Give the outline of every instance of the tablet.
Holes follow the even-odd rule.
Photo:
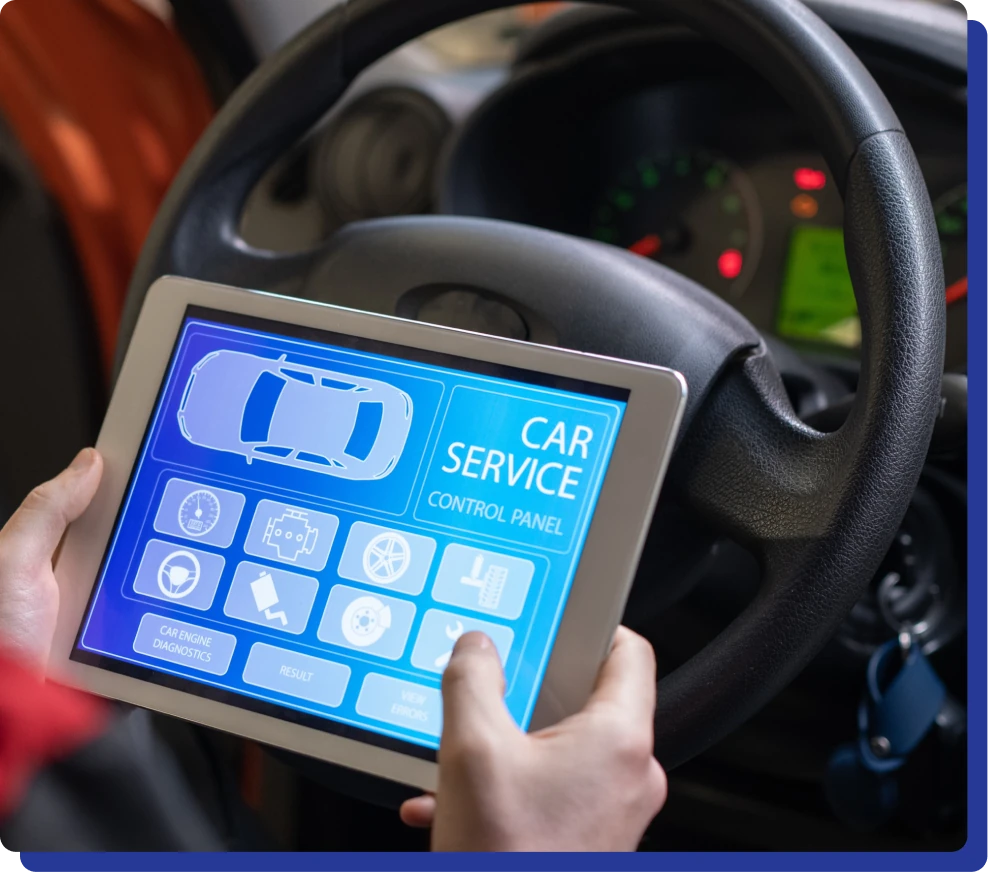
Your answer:
[[[106,471],[93,504],[68,532],[55,567],[62,595],[54,668],[93,692],[425,789],[434,788],[442,722],[441,677],[457,637],[480,630],[490,637],[504,663],[506,707],[522,729],[537,729],[578,710],[585,703],[622,612],[682,413],[687,388],[681,375],[670,370],[183,279],[163,278],[148,293],[98,441]]]

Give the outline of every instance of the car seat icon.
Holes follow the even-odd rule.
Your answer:
[[[191,370],[177,417],[182,436],[195,445],[244,456],[248,463],[259,459],[355,481],[385,478],[394,469],[405,446],[413,415],[413,401],[407,393],[385,382],[288,362],[286,354],[274,359],[224,349],[204,356]]]

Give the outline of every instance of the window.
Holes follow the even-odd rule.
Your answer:
[[[344,391],[349,391],[360,390],[354,384],[338,380],[323,377],[321,380],[321,385],[326,388]]]
[[[297,461],[313,463],[321,465],[330,466],[334,465],[329,459],[321,455],[307,452],[300,452],[296,456]]]
[[[286,384],[285,380],[270,372],[265,371],[259,376],[244,407],[240,437],[242,443],[262,443],[268,440],[271,422],[277,403]]]
[[[367,459],[373,449],[378,437],[383,418],[384,404],[379,402],[363,402],[359,404],[353,429],[347,445],[344,450],[347,455],[363,461]]]
[[[285,368],[281,368],[281,374],[296,381],[312,385],[315,385],[315,380],[312,374],[302,371],[298,371]]]
[[[260,453],[283,458],[288,456],[292,453],[293,449],[289,447],[273,446],[262,446],[254,449],[257,453]]]

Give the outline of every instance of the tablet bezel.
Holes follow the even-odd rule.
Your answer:
[[[55,565],[61,598],[57,632],[50,665],[52,675],[104,696],[423,789],[436,789],[436,763],[69,659],[188,308],[196,306],[460,356],[625,389],[631,392],[529,727],[534,731],[578,710],[586,702],[625,605],[685,405],[686,380],[673,370],[337,307],[331,305],[174,277],[163,277],[151,286],[136,326],[96,446],[104,458],[103,479],[89,509],[68,529]]]

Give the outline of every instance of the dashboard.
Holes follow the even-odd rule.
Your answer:
[[[523,50],[508,78],[463,121],[447,150],[439,185],[438,211],[535,225],[626,249],[681,273],[728,301],[767,338],[790,394],[799,395],[799,379],[819,380],[824,372],[838,379],[824,404],[838,411],[825,426],[793,398],[799,413],[821,429],[837,429],[848,407],[833,398],[855,389],[861,328],[844,249],[842,198],[811,134],[813,120],[787,104],[751,70],[724,50],[675,25],[645,28],[633,19],[590,12]],[[865,656],[888,634],[877,591],[889,579],[902,579],[921,605],[907,620],[924,622],[924,651],[940,650],[939,669],[951,674],[956,639],[964,622],[966,496],[962,452],[931,460],[897,540],[869,591],[803,681],[721,748],[710,771],[690,770],[703,797],[692,811],[698,821],[728,833],[751,796],[749,777],[733,782],[722,771],[771,773],[784,786],[800,770],[808,782],[817,778],[839,735],[853,722]],[[894,20],[917,4],[859,1],[858,7],[883,6],[881,18],[861,14],[861,30],[841,33],[875,77],[892,104],[915,150],[934,208],[944,264],[947,326],[945,383],[967,383],[967,117],[963,17],[952,55],[923,54],[937,39],[918,31],[914,52],[893,43]],[[680,589],[669,567],[678,544],[671,533],[640,576],[629,612],[653,643],[662,672],[699,650],[697,638],[713,639],[756,594],[760,570],[742,550],[725,545],[694,589],[670,606],[654,588]],[[797,807],[802,801],[781,789],[761,795],[769,812],[760,838],[777,845],[780,806]],[[708,800],[740,788],[717,812]],[[674,507],[659,523],[673,525]]]
[[[576,7],[539,26],[520,46],[513,61],[472,68],[437,68],[412,51],[399,51],[359,78],[338,107],[259,183],[243,211],[241,234],[253,246],[334,258],[334,233],[351,221],[420,213],[484,217],[540,227],[632,251],[685,275],[728,301],[763,333],[797,412],[817,430],[836,429],[844,421],[856,383],[861,330],[844,252],[842,201],[811,133],[813,120],[787,104],[737,58],[673,23],[651,26],[599,7]],[[947,334],[943,406],[927,465],[898,535],[871,586],[823,653],[786,692],[728,741],[674,774],[676,798],[659,821],[660,846],[805,850],[807,844],[837,849],[929,849],[931,837],[955,845],[963,789],[944,776],[939,793],[920,777],[911,789],[910,819],[869,838],[836,825],[822,798],[820,780],[830,753],[853,734],[865,663],[890,632],[883,605],[889,579],[899,579],[893,616],[910,624],[955,698],[965,700],[966,561],[967,167],[966,19],[961,9],[930,0],[805,0],[843,37],[874,75],[898,114],[917,154],[936,216],[944,261]],[[758,594],[762,569],[752,555],[730,541],[711,542],[674,503],[660,503],[626,616],[654,645],[661,673],[683,662],[724,629]],[[299,287],[270,289],[467,329],[551,344],[557,341],[551,326],[492,287],[418,286],[354,299],[315,266]],[[935,751],[940,772],[963,772],[962,754],[944,738]]]
[[[855,360],[861,332],[843,245],[843,207],[829,170],[812,141],[807,122],[734,57],[678,27],[644,28],[620,16],[602,16],[592,39],[577,26],[572,43],[556,37],[550,45],[523,52],[510,78],[471,114],[448,149],[440,185],[439,211],[526,223],[618,246],[671,267],[726,299],[764,333],[782,338],[800,350]],[[966,85],[965,76],[904,63],[886,48],[862,44],[855,46],[888,95],[913,143],[934,204],[944,260],[948,310],[947,371],[966,372],[967,292]]]

